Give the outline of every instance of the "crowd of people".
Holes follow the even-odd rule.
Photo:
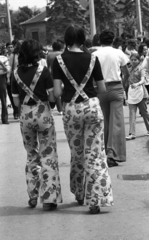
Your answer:
[[[100,34],[96,34],[92,41],[86,38],[84,30],[79,25],[69,25],[65,32],[64,41],[58,40],[52,43],[53,51],[45,54],[44,50],[40,43],[34,40],[14,41],[11,44],[7,43],[0,53],[0,97],[2,108],[1,118],[2,124],[9,124],[8,119],[8,113],[6,96],[8,93],[13,111],[14,120],[19,120],[24,147],[27,153],[26,174],[27,191],[29,197],[28,206],[35,209],[39,197],[44,210],[56,210],[58,203],[62,203],[62,196],[58,162],[56,138],[56,132],[52,110],[56,106],[60,115],[63,114],[63,121],[64,129],[71,153],[70,185],[70,189],[79,205],[85,204],[89,206],[90,213],[94,214],[99,213],[101,207],[109,206],[113,206],[113,196],[110,176],[107,168],[118,166],[119,163],[126,161],[126,140],[132,140],[136,137],[135,132],[136,110],[139,109],[147,130],[147,135],[149,135],[149,116],[147,105],[149,86],[149,56],[148,48],[149,39],[134,39],[129,35],[116,38],[113,32],[107,29],[103,30]],[[125,138],[125,129],[123,108],[124,102],[124,96],[126,96],[129,108],[129,122],[130,124],[129,135]]]

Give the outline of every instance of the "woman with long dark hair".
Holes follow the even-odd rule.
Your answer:
[[[34,40],[29,40],[23,42],[19,52],[18,63],[18,68],[14,72],[14,76],[12,80],[12,92],[15,105],[17,106],[21,105],[20,118],[20,125],[24,146],[27,152],[26,177],[27,189],[29,197],[28,205],[32,208],[36,207],[38,196],[40,196],[40,200],[43,205],[43,209],[48,210],[53,210],[57,208],[57,203],[62,202],[60,180],[59,176],[58,161],[55,129],[54,122],[50,107],[49,102],[54,102],[55,100],[53,92],[53,82],[49,71],[47,67],[43,67],[39,62],[40,56],[40,46],[38,42]]]
[[[56,97],[62,96],[64,101],[63,106],[63,119],[64,127],[71,152],[70,188],[76,199],[80,205],[84,205],[84,199],[89,208],[91,213],[98,213],[101,207],[109,206],[113,205],[113,199],[110,176],[109,177],[107,162],[104,145],[104,137],[103,130],[104,126],[102,113],[97,95],[93,85],[93,79],[95,80],[99,92],[102,93],[106,91],[100,64],[97,58],[89,53],[81,50],[85,42],[85,35],[84,31],[80,26],[72,25],[66,29],[65,36],[65,42],[67,50],[62,54],[56,57],[53,64],[54,88],[54,92]]]

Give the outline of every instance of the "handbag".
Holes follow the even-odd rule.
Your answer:
[[[135,88],[131,88],[133,87],[130,85],[128,91],[128,104],[137,104],[142,101],[142,100],[144,96],[144,92],[143,87],[144,86],[140,85]]]

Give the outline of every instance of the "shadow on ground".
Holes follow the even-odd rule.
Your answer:
[[[29,206],[24,207],[8,206],[0,207],[0,217],[18,216],[33,215],[43,215],[48,214],[53,215],[57,214],[64,215],[64,214],[69,215],[90,215],[92,216],[89,211],[87,206],[79,206],[77,202],[73,202],[69,204],[62,204],[58,206],[57,210],[53,211],[43,211],[42,206],[40,207],[37,206],[37,208],[32,209],[28,207]],[[106,214],[110,213],[109,209],[107,212],[106,208],[99,213],[101,214]],[[78,208],[78,210],[75,209]]]

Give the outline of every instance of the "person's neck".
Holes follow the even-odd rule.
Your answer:
[[[80,47],[74,44],[73,46],[69,47],[68,48],[69,51],[74,52],[83,52],[80,48]]]
[[[112,47],[112,44],[108,45],[101,44],[102,47]]]

